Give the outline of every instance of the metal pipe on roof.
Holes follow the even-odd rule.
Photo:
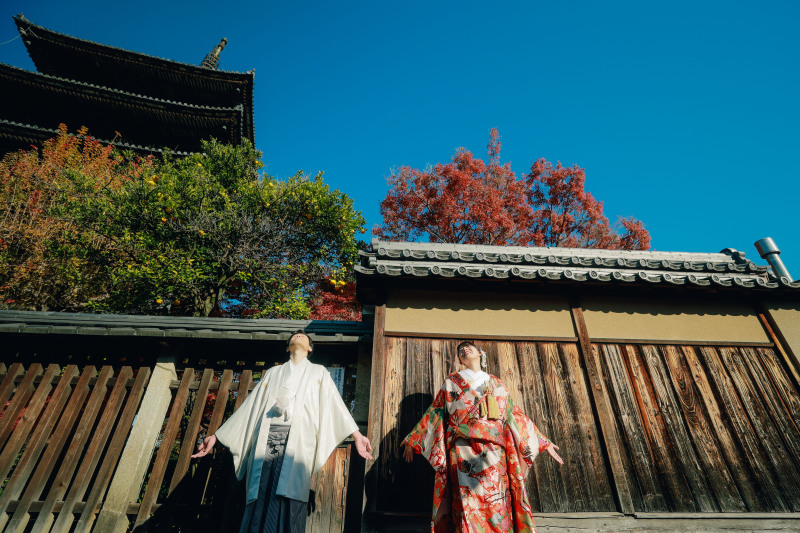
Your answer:
[[[791,282],[793,279],[779,256],[780,251],[774,241],[771,237],[766,237],[755,242],[754,244],[761,257],[769,263],[773,270],[773,271],[778,278],[786,278]]]

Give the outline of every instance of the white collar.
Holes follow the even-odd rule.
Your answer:
[[[488,380],[490,377],[486,372],[482,371],[476,372],[470,369],[464,369],[458,372],[472,385],[478,386]]]

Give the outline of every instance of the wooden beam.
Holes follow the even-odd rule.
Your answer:
[[[365,481],[364,485],[365,511],[362,517],[362,532],[368,532],[374,531],[374,522],[368,518],[376,510],[377,492],[377,468],[376,461],[380,453],[382,410],[384,389],[386,349],[384,332],[385,328],[386,304],[375,305],[374,325],[369,412],[367,435],[373,449],[372,453],[373,459],[365,461]]]
[[[631,482],[630,477],[624,466],[620,452],[622,445],[622,440],[618,432],[615,418],[608,394],[604,387],[599,360],[593,350],[580,303],[576,297],[570,300],[571,312],[575,329],[578,334],[580,351],[588,374],[589,385],[594,401],[600,430],[611,470],[611,476],[621,511],[626,514],[632,514],[634,510],[633,501],[631,495]]]
[[[796,386],[800,387],[800,361],[795,353],[791,349],[783,334],[772,316],[764,306],[758,306],[756,310],[758,318],[767,335],[772,341],[782,357],[788,370],[793,377]]]
[[[471,340],[477,341],[481,340],[494,341],[509,341],[544,342],[573,343],[578,341],[578,337],[556,337],[534,336],[493,335],[477,334],[479,335],[460,335],[425,332],[387,331],[383,334],[387,337],[409,337],[426,339]]]

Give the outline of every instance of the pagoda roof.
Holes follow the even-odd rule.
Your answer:
[[[39,73],[120,90],[129,93],[149,96],[153,98],[202,106],[242,107],[242,137],[254,141],[253,108],[254,70],[246,72],[234,72],[210,69],[135,52],[62,34],[32,23],[21,14],[13,17],[27,49]]]
[[[196,152],[201,150],[200,140],[214,137],[225,143],[238,143],[242,137],[244,111],[241,105],[233,107],[218,107],[195,105],[151,97],[87,83],[36,73],[0,63],[0,81],[7,104],[1,118],[7,121],[49,129],[63,122],[74,129],[85,125],[93,137],[100,139],[113,139],[121,136],[122,142],[134,145],[165,147],[175,151]]]
[[[34,146],[41,145],[47,140],[57,137],[59,133],[58,128],[49,128],[23,123],[0,119],[0,155],[19,150],[27,150]],[[174,155],[183,156],[191,155],[191,152],[185,152],[123,142],[118,139],[110,139],[98,138],[91,134],[91,138],[105,145],[111,145],[120,150],[130,150],[136,153],[147,155],[152,154],[159,154],[168,152]],[[71,135],[77,136],[77,134],[69,133]]]

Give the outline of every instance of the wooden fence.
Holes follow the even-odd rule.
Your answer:
[[[90,531],[99,512],[103,509],[104,498],[117,468],[123,448],[135,427],[137,414],[151,374],[151,367],[67,366],[16,363],[0,368],[0,452],[0,480],[4,480],[0,497],[0,530],[12,532],[37,531]],[[231,523],[238,523],[243,509],[244,496],[241,483],[236,482],[228,452],[218,449],[212,457],[194,461],[189,458],[199,439],[213,432],[240,405],[252,388],[261,371],[203,368],[185,368],[170,387],[172,397],[140,493],[127,504],[130,528],[136,531],[229,531]],[[312,482],[313,495],[306,532],[343,531],[347,501],[347,480],[353,467],[350,444],[340,446]]]
[[[488,353],[488,371],[503,379],[515,400],[547,436],[559,445],[566,464],[560,467],[546,455],[538,459],[527,483],[534,513],[621,513],[644,516],[648,513],[712,513],[800,512],[800,396],[793,369],[770,347],[595,343],[585,352],[577,342],[502,342],[488,340],[478,342]],[[385,336],[381,353],[382,382],[372,382],[382,390],[380,417],[370,419],[380,427],[380,456],[373,467],[377,469],[374,509],[379,515],[429,513],[432,484],[430,469],[420,457],[407,469],[401,459],[400,442],[424,412],[452,366],[456,340]]]

